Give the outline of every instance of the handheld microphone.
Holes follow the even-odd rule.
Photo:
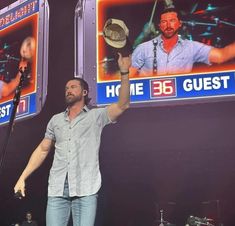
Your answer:
[[[22,199],[23,197],[21,191],[20,190],[18,191],[14,194],[14,196],[17,200],[18,199]]]

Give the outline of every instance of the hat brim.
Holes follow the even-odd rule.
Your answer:
[[[126,40],[120,41],[115,41],[108,39],[110,38],[104,37],[106,43],[111,46],[115,48],[123,48],[126,44]]]

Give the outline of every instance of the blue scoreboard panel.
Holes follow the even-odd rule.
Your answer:
[[[156,54],[157,66],[155,72],[139,69],[139,73],[133,73],[133,67],[130,71],[130,77],[131,85],[130,90],[132,106],[140,107],[147,106],[170,105],[189,103],[206,102],[226,100],[233,100],[235,95],[235,59],[230,59],[221,64],[211,64],[208,57],[209,49],[214,48],[220,49],[232,44],[235,40],[235,16],[230,10],[230,6],[234,5],[232,0],[226,0],[222,3],[218,0],[213,1],[213,4],[200,3],[195,4],[194,0],[169,0],[165,1],[149,0],[79,0],[76,7],[75,14],[75,39],[76,43],[75,58],[75,76],[80,76],[87,80],[91,88],[91,101],[94,106],[107,105],[117,101],[120,87],[120,77],[117,62],[117,51],[125,54],[132,49],[135,56],[132,61],[141,62],[143,65],[154,61],[154,45],[148,49],[142,46],[142,52],[138,54],[147,56],[139,59],[137,52],[139,47],[145,43],[161,37],[161,31],[159,27],[159,16],[161,11],[165,9],[174,8],[181,13],[181,27],[179,31],[179,40],[186,40],[190,44],[196,42],[200,48],[202,44],[208,51],[202,53],[199,60],[195,60],[194,52],[186,51],[188,55],[184,55],[184,51],[180,52],[173,57],[177,58],[177,63],[172,69],[170,60],[173,58],[169,52],[169,60],[164,64],[159,61],[165,61],[158,51]],[[107,36],[112,32],[118,31],[117,26],[122,28],[127,38],[125,46],[114,46],[115,40],[121,32],[116,35]],[[183,66],[185,58],[191,58],[195,61],[192,68],[189,69]],[[107,24],[117,28],[112,31],[112,28],[107,32]],[[161,69],[165,67],[165,71]]]
[[[149,102],[153,103],[156,102],[160,105],[160,102],[170,103],[171,100],[174,104],[176,100],[186,101],[184,100],[194,100],[199,99],[201,100],[210,98],[223,97],[233,96],[235,93],[235,71],[227,71],[225,72],[220,72],[203,74],[187,75],[182,75],[173,77],[149,78],[145,79],[131,80],[130,91],[132,103],[145,103]],[[106,104],[114,102],[118,100],[119,89],[120,85],[118,81],[114,82],[102,83],[97,84],[98,93],[97,96],[98,104]]]
[[[0,125],[6,124],[9,121],[13,104],[12,100],[20,78],[19,69],[27,67],[27,75],[23,83],[22,90],[22,95],[18,107],[16,115],[16,121],[32,117],[40,112],[45,101],[47,92],[48,60],[48,32],[49,8],[46,0],[20,0],[0,10]]]

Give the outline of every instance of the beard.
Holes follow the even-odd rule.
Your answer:
[[[175,30],[172,28],[167,28],[162,32],[163,36],[167,39],[170,39],[171,38],[177,34],[178,34],[179,30],[179,28],[176,30]]]
[[[74,96],[76,95],[71,94],[69,96],[68,94],[65,98],[65,101],[68,107],[70,107],[74,105],[76,103],[81,101],[82,99],[82,95]]]

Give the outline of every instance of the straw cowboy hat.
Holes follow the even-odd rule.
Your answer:
[[[106,22],[103,29],[103,36],[107,44],[115,48],[122,48],[126,45],[128,34],[129,36],[129,31],[127,27],[123,21],[118,19],[111,19],[111,18],[106,21]]]

